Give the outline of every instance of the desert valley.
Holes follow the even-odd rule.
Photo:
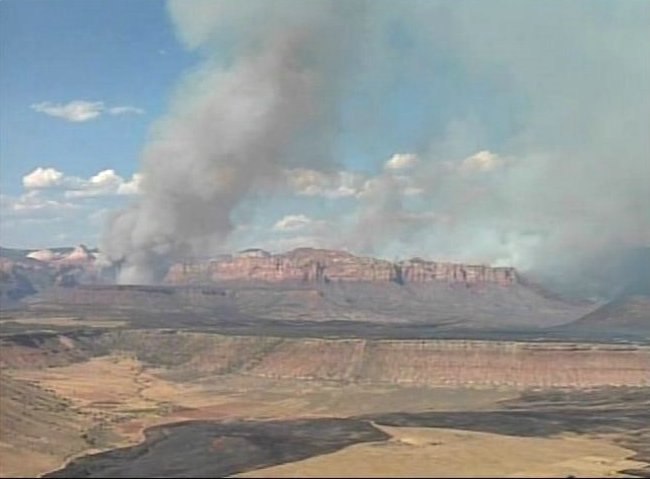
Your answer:
[[[0,477],[646,477],[650,475],[650,1],[374,0],[0,0]]]
[[[337,251],[303,248],[275,256],[258,249],[218,258],[174,264],[160,286],[110,285],[94,253],[81,246],[59,252],[2,250],[2,303],[13,306],[2,310],[2,447],[0,451],[3,476],[106,477],[237,475],[260,477],[344,475],[363,476],[650,476],[650,345],[649,296],[630,295],[606,304],[563,299],[528,281],[512,269],[440,263],[416,259],[397,264]]]

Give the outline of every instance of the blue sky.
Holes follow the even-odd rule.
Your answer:
[[[86,177],[106,168],[113,168],[127,176],[137,170],[137,159],[151,122],[162,114],[170,91],[181,73],[196,60],[177,43],[167,15],[164,3],[156,0],[132,1],[118,0],[109,2],[94,0],[62,1],[0,1],[0,43],[3,73],[0,78],[1,124],[2,191],[8,194],[18,194],[22,176],[39,166],[53,165],[68,174]],[[130,105],[144,110],[144,114],[119,116],[103,115],[96,120],[80,123],[71,123],[36,112],[29,106],[47,101],[64,104],[74,100],[101,101],[110,106]]]
[[[239,62],[254,49],[271,51],[274,38],[304,24],[317,28],[307,50],[330,95],[315,99],[331,106],[333,115],[326,127],[327,146],[314,144],[314,155],[302,144],[304,161],[282,163],[272,193],[254,183],[228,207],[233,226],[215,249],[261,246],[276,250],[299,245],[332,246],[391,257],[413,255],[529,266],[548,256],[560,258],[578,244],[580,251],[603,250],[613,245],[650,243],[650,221],[637,212],[649,197],[647,181],[650,94],[649,39],[650,4],[646,1],[513,2],[505,0],[414,0],[332,3],[338,7],[330,11],[326,2],[259,1],[59,0],[1,0],[0,9],[0,245],[14,247],[42,247],[85,243],[99,245],[108,216],[128,204],[154,201],[142,191],[143,153],[158,141],[152,137],[153,125],[201,116],[201,101],[224,86],[217,82],[202,93],[188,87],[194,71],[236,73]],[[219,135],[212,125],[200,125],[199,144]],[[231,166],[219,159],[205,172],[219,176]],[[168,178],[150,170],[150,177],[175,190]],[[174,247],[196,242],[177,234]],[[162,139],[178,139],[163,127]],[[186,97],[195,110],[183,110]],[[212,191],[214,198],[223,199],[222,192]]]
[[[157,0],[130,1],[70,0],[47,2],[36,0],[5,0],[0,3],[0,43],[3,74],[0,78],[1,188],[4,195],[19,197],[24,191],[21,178],[38,168],[53,168],[67,176],[86,179],[108,168],[127,180],[139,167],[139,157],[153,122],[165,113],[171,94],[183,75],[199,63],[199,55],[186,49],[177,39],[165,3]],[[355,86],[350,89],[342,106],[341,131],[333,147],[338,163],[353,170],[377,172],[392,153],[426,147],[433,125],[438,124],[441,132],[450,115],[461,117],[469,112],[490,117],[497,111],[492,105],[501,99],[483,80],[474,82],[441,52],[422,63],[421,48],[413,45],[408,26],[396,21],[389,23],[382,35],[389,56],[393,56],[403,73],[390,72],[379,77],[374,73],[359,72]],[[51,221],[45,229],[31,218],[24,221],[5,215],[9,220],[3,232],[3,242],[15,246],[23,244],[33,247],[77,241],[97,239],[98,227],[94,224],[84,231],[66,221]],[[51,107],[64,107],[72,102],[101,103],[99,115],[85,121],[74,121],[47,113],[34,107],[47,103]],[[117,206],[131,198],[103,198],[87,201],[75,216]],[[338,206],[316,201],[307,206],[303,197],[303,206],[310,210],[334,209]],[[109,109],[127,106],[138,112],[111,116]],[[376,124],[363,132],[370,111]],[[377,115],[378,101],[382,113],[389,122]],[[44,222],[45,210],[37,213]],[[98,108],[88,104],[88,110],[94,111]]]
[[[86,179],[106,169],[114,169],[118,175],[129,177],[139,168],[138,159],[152,123],[164,113],[170,94],[182,73],[196,63],[196,56],[181,46],[175,36],[164,2],[154,0],[132,1],[66,0],[62,1],[9,0],[0,2],[0,114],[0,188],[3,195],[17,198],[23,193],[22,178],[38,167],[55,169],[67,175]],[[99,223],[85,224],[54,220],[57,211],[43,208],[17,217],[5,211],[1,233],[3,245],[35,247],[83,241],[97,242]],[[74,101],[93,103],[101,102],[103,111],[91,120],[77,122],[36,111],[32,106],[47,102],[55,106],[66,105]],[[89,216],[100,210],[121,205],[127,198],[104,198],[86,202],[73,215]],[[110,114],[110,108],[132,107],[121,114]]]

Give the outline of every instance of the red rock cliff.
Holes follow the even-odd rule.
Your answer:
[[[437,281],[469,284],[494,283],[506,286],[516,283],[516,274],[513,268],[433,262],[416,259],[395,263],[373,258],[355,256],[347,252],[307,248],[300,248],[287,253],[272,255],[262,250],[247,250],[234,256],[202,262],[178,263],[171,268],[165,281],[175,284],[223,280],[281,282],[289,281],[310,282],[378,282],[423,283]]]

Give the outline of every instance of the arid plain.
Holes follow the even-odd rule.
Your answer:
[[[295,270],[311,272],[315,263],[349,275],[372,272],[375,277],[339,279],[303,278],[297,281],[284,278],[182,278],[178,267],[165,285],[156,287],[70,284],[52,284],[20,298],[20,305],[2,311],[2,418],[0,458],[2,476],[92,477],[238,475],[245,477],[400,476],[618,477],[650,475],[650,346],[644,325],[645,297],[637,295],[605,306],[562,300],[518,279],[469,278],[465,276],[427,279],[376,277],[387,266],[343,255],[315,250],[294,253]],[[15,261],[5,278],[5,295],[16,294],[21,278],[33,278],[41,264]],[[221,267],[228,275],[265,271],[259,268],[270,260],[242,256]],[[46,269],[56,283],[61,271],[52,266]],[[90,269],[77,264],[68,274]],[[537,305],[526,318],[524,309]]]

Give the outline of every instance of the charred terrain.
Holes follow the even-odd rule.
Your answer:
[[[439,263],[416,259],[396,263],[326,250],[300,249],[277,256],[255,249],[232,256],[173,264],[157,286],[116,285],[93,251],[81,247],[58,251],[1,251],[1,399],[0,460],[2,476],[93,477],[177,477],[210,475],[291,476],[396,476],[596,476],[615,475],[650,476],[650,299],[640,287],[609,302],[570,300],[553,294],[509,268]]]

